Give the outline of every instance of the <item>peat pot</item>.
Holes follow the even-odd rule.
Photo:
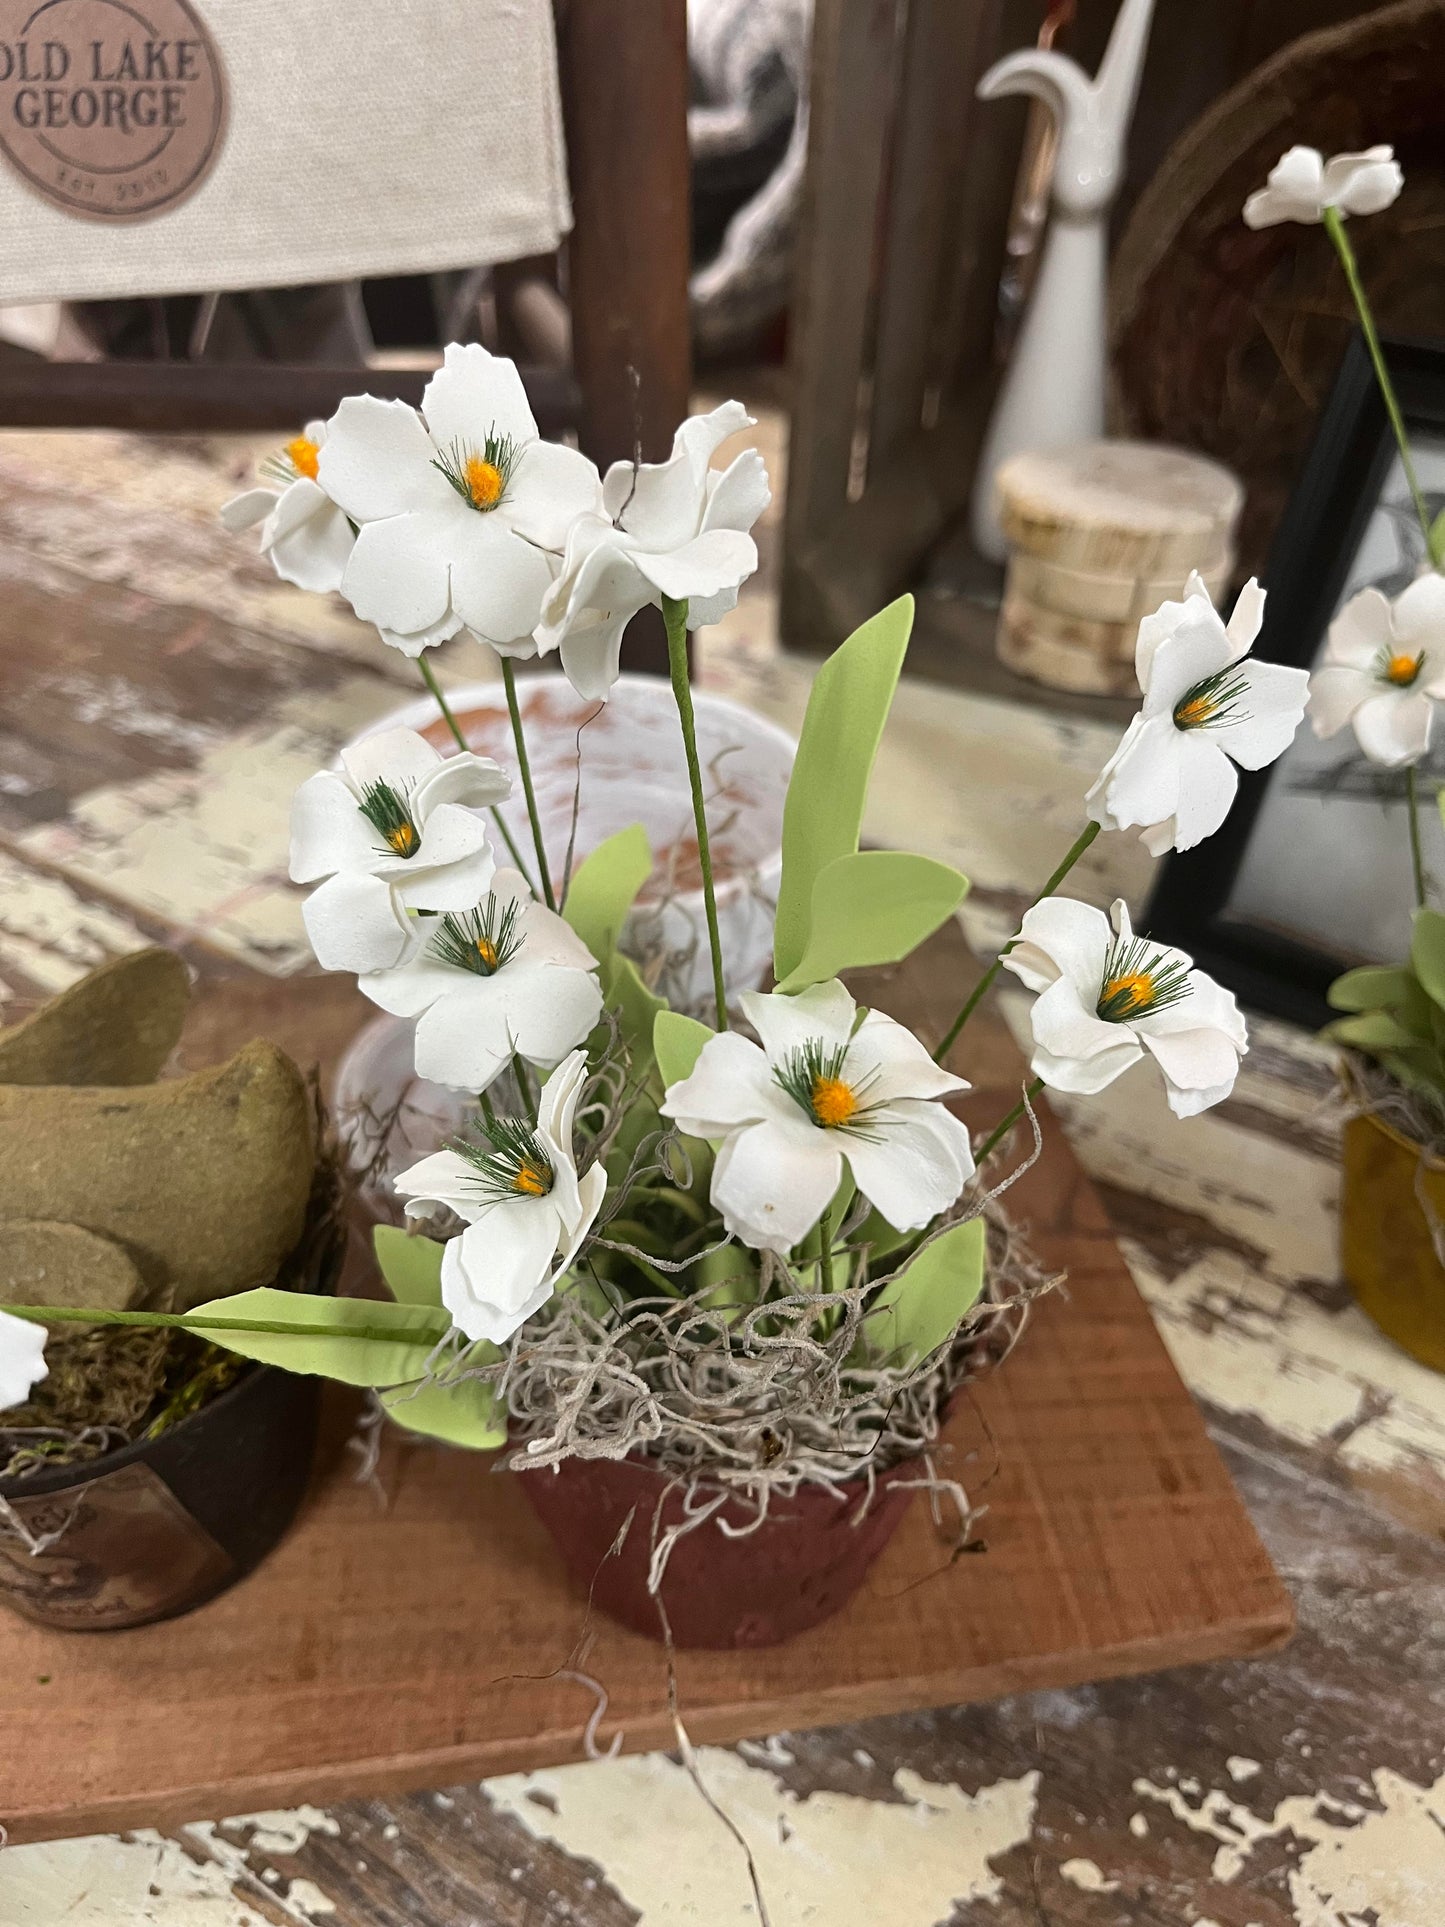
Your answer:
[[[1341,1204],[1341,1252],[1343,1273],[1362,1309],[1387,1335],[1419,1361],[1445,1372],[1445,1271],[1435,1250],[1429,1213],[1445,1227],[1445,1163],[1424,1154],[1417,1144],[1374,1114],[1352,1117],[1344,1129]]]
[[[820,1488],[806,1486],[791,1498],[774,1497],[762,1527],[736,1538],[719,1529],[719,1518],[740,1529],[754,1516],[751,1506],[731,1498],[718,1513],[674,1542],[660,1589],[674,1643],[680,1648],[749,1648],[776,1645],[828,1619],[853,1597],[898,1526],[916,1489],[905,1483],[918,1469],[906,1462],[880,1475],[864,1519],[855,1524],[861,1490],[842,1503]],[[644,1461],[571,1458],[553,1469],[528,1470],[515,1475],[528,1500],[553,1538],[580,1592],[621,1624],[657,1640],[663,1637],[662,1617],[647,1586],[655,1517],[659,1536],[685,1516],[681,1491],[666,1492],[667,1477]],[[630,1512],[634,1516],[619,1552],[611,1550]]]
[[[200,1605],[249,1573],[281,1539],[299,1508],[309,1478],[317,1433],[321,1380],[252,1364],[220,1394],[149,1441],[143,1438],[83,1464],[55,1466],[0,1481],[0,1602],[29,1620],[58,1630],[118,1630],[169,1618]],[[340,1247],[332,1241],[311,1272],[323,1291],[333,1290]]]

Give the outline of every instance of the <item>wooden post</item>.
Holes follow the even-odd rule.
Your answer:
[[[560,73],[574,219],[567,255],[575,372],[581,390],[580,445],[600,466],[631,459],[639,444],[644,460],[664,459],[690,399],[691,355],[687,280],[690,257],[690,173],[686,123],[688,88],[685,0],[559,0],[557,15]],[[659,614],[630,628],[623,660],[628,668],[667,673],[666,641]]]

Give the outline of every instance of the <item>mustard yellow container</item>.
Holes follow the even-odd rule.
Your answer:
[[[1415,1358],[1437,1370],[1445,1372],[1445,1269],[1436,1253],[1429,1214],[1445,1229],[1445,1162],[1423,1155],[1418,1145],[1376,1116],[1353,1117],[1345,1126],[1342,1146],[1341,1237],[1342,1270],[1358,1303],[1379,1328]]]

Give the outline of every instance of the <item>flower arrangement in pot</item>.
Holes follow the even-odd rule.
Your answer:
[[[786,799],[771,988],[728,993],[687,658],[687,631],[730,605],[757,558],[749,531],[768,494],[756,454],[714,470],[710,458],[744,416],[736,404],[684,423],[667,462],[594,472],[578,453],[538,441],[513,366],[472,347],[451,349],[416,410],[359,397],[290,451],[287,486],[266,509],[261,542],[289,579],[341,593],[421,670],[448,715],[423,651],[466,628],[500,650],[532,847],[502,837],[494,813],[511,780],[495,761],[396,729],[363,739],[297,793],[291,859],[317,959],[416,1024],[415,1060],[428,1077],[469,1095],[466,1128],[396,1177],[410,1228],[378,1226],[375,1244],[389,1299],[327,1301],[258,1290],[186,1321],[246,1356],[368,1387],[400,1426],[466,1447],[500,1449],[585,1588],[618,1618],[683,1645],[763,1644],[815,1623],[847,1599],[918,1486],[961,1494],[934,1453],[956,1388],[1002,1349],[1041,1278],[1001,1225],[991,1160],[1021,1120],[1043,1087],[1094,1094],[1142,1061],[1154,1064],[1180,1117],[1227,1095],[1248,1040],[1233,998],[1179,953],[1133,932],[1123,904],[1106,913],[1059,890],[1099,832],[1141,830],[1153,852],[1196,844],[1224,821],[1237,777],[1283,752],[1304,710],[1306,676],[1250,657],[1263,596],[1251,583],[1227,625],[1198,582],[1140,625],[1142,707],[1087,798],[1082,830],[1008,944],[940,1036],[919,1037],[894,1014],[857,1003],[846,973],[903,960],[953,916],[967,886],[960,872],[925,855],[859,849],[866,789],[908,643],[912,603],[896,601],[847,639],[815,677]],[[698,1009],[671,1008],[618,939],[654,858],[641,829],[622,829],[561,875],[549,867],[513,676],[516,657],[555,653],[579,692],[604,700],[616,676],[622,626],[648,602],[665,618],[705,908],[708,995]],[[953,1111],[964,1027],[1003,967],[1034,993],[1032,1075],[1013,1107],[974,1138]],[[41,1370],[30,1320],[54,1318],[53,1308],[11,1306],[0,1348]]]
[[[307,1483],[316,1418],[315,1387],[211,1344],[191,1319],[259,1286],[309,1296],[329,1289],[339,1244],[337,1166],[319,1145],[316,1096],[296,1066],[273,1044],[252,1041],[225,1063],[173,1078],[159,1075],[180,1036],[190,991],[186,966],[172,951],[145,948],[110,961],[0,1035],[0,1307],[44,1297],[58,1310],[49,1330],[9,1319],[0,1353],[0,1603],[53,1628],[93,1630],[131,1626],[188,1609],[248,1572],[288,1526]]]
[[[1253,228],[1288,221],[1322,225],[1340,258],[1393,433],[1423,546],[1419,575],[1393,599],[1368,586],[1343,605],[1330,628],[1322,662],[1311,681],[1310,710],[1315,732],[1325,738],[1350,727],[1362,754],[1404,801],[1415,906],[1409,954],[1396,965],[1362,967],[1345,972],[1330,988],[1329,1002],[1344,1014],[1326,1032],[1347,1048],[1345,1079],[1350,1114],[1344,1130],[1341,1212],[1342,1267],[1359,1303],[1383,1330],[1422,1361],[1445,1370],[1445,914],[1431,906],[1421,843],[1419,766],[1430,748],[1438,704],[1445,698],[1445,517],[1431,518],[1345,222],[1391,206],[1405,182],[1388,146],[1324,160],[1315,150],[1296,147],[1287,152],[1243,212]]]

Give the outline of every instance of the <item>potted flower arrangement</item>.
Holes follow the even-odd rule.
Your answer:
[[[380,1008],[416,1019],[415,1055],[429,1077],[470,1095],[467,1128],[396,1177],[412,1229],[378,1226],[375,1245],[389,1300],[334,1300],[266,1288],[154,1319],[190,1327],[250,1358],[369,1387],[399,1425],[464,1447],[499,1449],[596,1603],[644,1630],[700,1646],[765,1643],[815,1623],[849,1596],[917,1487],[955,1491],[934,1451],[953,1393],[994,1354],[1040,1279],[997,1229],[995,1152],[1032,1112],[1039,1090],[1097,1093],[1140,1061],[1153,1062],[1180,1117],[1222,1100],[1248,1040],[1233,998],[1183,955],[1134,932],[1122,903],[1105,912],[1059,890],[1100,831],[1140,830],[1155,853],[1200,842],[1224,821],[1237,775],[1281,754],[1305,710],[1306,675],[1251,658],[1263,597],[1251,582],[1227,625],[1198,581],[1140,625],[1141,708],[1089,795],[1083,828],[1003,952],[937,1038],[854,1001],[845,973],[904,959],[951,917],[968,886],[956,869],[922,855],[858,848],[866,790],[908,641],[912,603],[900,599],[848,638],[816,675],[786,797],[770,988],[729,993],[687,662],[687,632],[731,604],[757,557],[749,531],[768,494],[755,454],[715,471],[710,457],[745,417],[735,404],[684,423],[668,462],[595,472],[576,452],[539,441],[514,368],[477,347],[452,348],[416,410],[359,396],[287,451],[280,490],[243,506],[280,572],[307,587],[338,590],[433,682],[424,651],[465,628],[499,649],[532,847],[493,841],[508,777],[496,761],[395,728],[364,739],[297,793],[290,860],[319,962],[350,972]],[[706,996],[697,1009],[672,1008],[618,941],[653,859],[642,830],[623,828],[562,874],[549,865],[512,670],[516,657],[554,653],[579,692],[604,699],[616,678],[622,626],[648,602],[666,618],[676,724],[686,759],[706,930]],[[1002,967],[1034,992],[1032,1077],[1011,1109],[975,1139],[953,1112],[964,1026]],[[38,1329],[81,1312],[15,1304],[0,1324],[0,1401],[45,1369]]]
[[[1383,1330],[1422,1361],[1445,1370],[1445,914],[1431,906],[1421,844],[1418,769],[1430,746],[1437,708],[1445,688],[1445,517],[1431,518],[1345,222],[1392,205],[1405,183],[1389,146],[1325,159],[1311,148],[1289,149],[1245,208],[1244,218],[1253,228],[1289,221],[1322,225],[1340,257],[1398,449],[1406,485],[1422,533],[1424,558],[1417,578],[1392,600],[1371,586],[1351,597],[1333,621],[1320,667],[1311,680],[1310,712],[1316,733],[1327,738],[1350,726],[1364,758],[1402,785],[1416,905],[1409,954],[1397,965],[1353,969],[1334,981],[1328,998],[1343,1014],[1327,1032],[1346,1047],[1345,1081],[1350,1113],[1344,1132],[1341,1208],[1342,1267],[1359,1303]]]

